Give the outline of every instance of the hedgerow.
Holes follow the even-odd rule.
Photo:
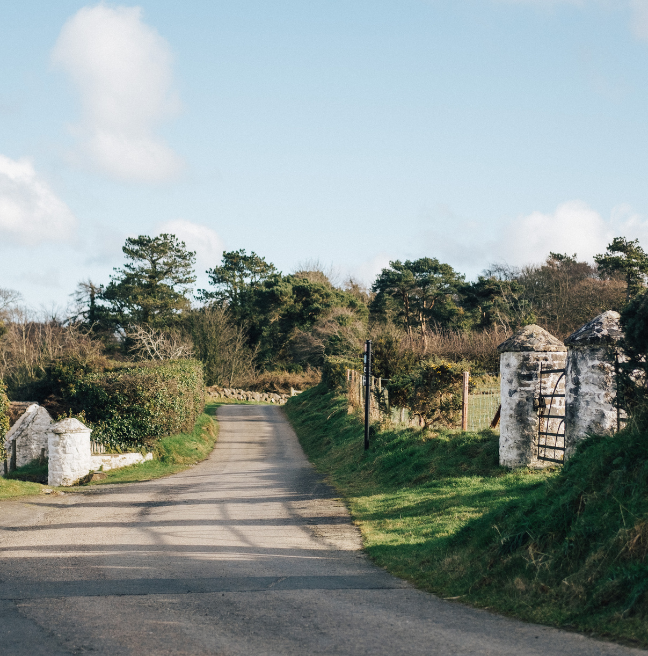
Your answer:
[[[61,363],[51,368],[48,374],[50,388],[54,388],[58,406],[77,415],[83,413],[93,430],[92,438],[115,450],[150,448],[157,439],[191,429],[204,407],[204,384],[201,364],[194,360],[174,360],[160,363],[139,363],[135,366],[121,366],[99,372],[85,372],[69,364]]]

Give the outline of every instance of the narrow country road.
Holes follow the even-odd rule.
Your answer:
[[[179,475],[147,483],[94,488],[88,492],[0,504],[0,653],[4,655],[122,654],[261,655],[311,654],[424,655],[612,655],[647,653],[569,633],[521,623],[444,601],[415,589],[372,565],[360,550],[360,539],[344,507],[312,470],[280,409],[270,406],[222,406],[218,414],[221,424],[219,443],[209,460]]]

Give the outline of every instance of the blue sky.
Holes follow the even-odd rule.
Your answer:
[[[549,251],[574,252],[589,260],[616,235],[639,238],[648,249],[648,0],[444,0],[265,2],[143,2],[132,5],[27,0],[0,6],[0,286],[18,290],[31,307],[65,305],[78,280],[105,281],[122,260],[120,247],[127,236],[173,231],[197,251],[199,272],[218,263],[223,249],[252,249],[288,272],[313,259],[369,282],[390,259],[437,257],[473,278],[493,261],[521,264],[542,261]]]

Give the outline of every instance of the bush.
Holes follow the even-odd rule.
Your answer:
[[[50,368],[47,373],[49,387],[54,393],[54,402],[59,409],[77,414],[84,413],[93,430],[93,439],[114,450],[150,448],[157,439],[191,429],[204,408],[204,385],[201,364],[194,360],[174,360],[161,363],[147,363],[134,366],[123,366],[100,372],[87,372],[68,363],[60,363]]]
[[[351,369],[357,371],[362,371],[363,367],[362,359],[351,359],[338,356],[327,356],[325,360],[322,372],[322,382],[330,389],[346,389],[346,370]]]
[[[465,363],[454,363],[436,359],[423,362],[411,372],[397,375],[390,380],[387,387],[391,404],[407,408],[415,415],[422,419],[426,428],[434,424],[446,426],[453,426],[457,424],[462,405],[462,374],[467,368]]]

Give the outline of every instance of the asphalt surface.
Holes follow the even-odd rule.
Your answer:
[[[302,654],[433,655],[617,655],[643,652],[553,629],[518,622],[449,602],[416,590],[372,565],[361,552],[361,540],[344,507],[310,467],[293,433],[278,407],[250,406],[221,406],[219,444],[208,460],[183,473],[153,482],[96,488],[89,493],[46,496],[0,505],[0,655],[124,654],[267,655]]]

